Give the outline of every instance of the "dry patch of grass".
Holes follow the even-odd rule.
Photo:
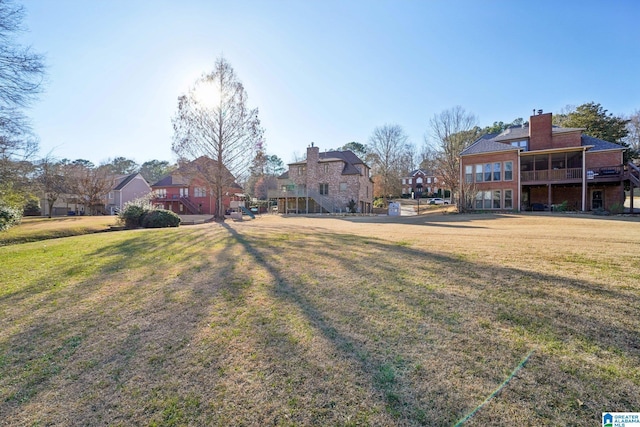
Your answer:
[[[10,244],[22,243],[78,235],[109,230],[109,226],[114,225],[117,217],[111,216],[71,216],[69,217],[56,217],[52,218],[34,217],[25,217],[20,225],[13,227],[7,231],[0,233],[0,246]]]
[[[402,219],[356,217],[339,219],[284,218],[267,216],[255,221],[164,230],[142,230],[84,236],[0,248],[0,260],[12,260],[0,273],[0,411],[9,424],[162,425],[452,425],[476,407],[506,379],[526,354],[535,351],[525,366],[495,398],[465,425],[594,425],[603,411],[630,411],[640,407],[640,350],[637,343],[640,271],[638,222],[577,216],[531,215],[427,215]]]

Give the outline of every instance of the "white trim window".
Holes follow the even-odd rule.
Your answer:
[[[483,182],[483,165],[481,164],[476,164],[475,167],[475,182]]]
[[[505,161],[504,164],[504,180],[507,181],[512,181],[513,179],[513,161]]]
[[[466,165],[465,168],[465,182],[468,183],[472,183],[473,181],[473,165]]]
[[[504,209],[513,209],[513,191],[510,189],[506,189],[508,190],[504,190]]]

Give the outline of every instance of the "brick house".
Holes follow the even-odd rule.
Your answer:
[[[278,177],[278,190],[270,192],[270,198],[277,198],[277,208],[279,213],[325,213],[348,212],[351,200],[355,204],[354,209],[361,213],[371,213],[373,198],[373,182],[370,176],[370,168],[350,150],[342,151],[332,151],[320,153],[319,148],[312,144],[307,149],[307,155],[306,160],[289,164],[286,172]]]
[[[209,189],[205,179],[201,175],[197,166],[199,162],[209,162],[207,158],[202,157],[181,166],[151,186],[154,193],[153,204],[157,207],[169,210],[182,215],[196,214],[209,215],[215,215],[217,203],[216,195]],[[222,203],[226,210],[230,208],[231,200],[237,200],[243,189],[238,184],[234,184],[225,190],[222,196]]]
[[[483,135],[460,154],[460,183],[464,193],[461,198],[469,208],[477,210],[549,210],[566,200],[568,209],[584,211],[601,208],[608,209],[615,205],[622,206],[624,201],[624,181],[626,177],[623,162],[623,146],[585,135],[582,128],[564,128],[552,126],[552,113],[542,114],[541,109],[537,115],[531,116],[529,126],[508,128],[503,133]]]
[[[437,177],[433,174],[423,169],[417,169],[408,173],[408,176],[402,178],[402,195],[411,197],[413,194],[416,198],[418,193],[423,197],[428,197],[441,190],[437,183],[438,181]]]

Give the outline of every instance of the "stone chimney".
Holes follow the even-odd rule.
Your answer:
[[[308,186],[314,186],[318,179],[319,157],[319,147],[316,146],[315,147],[313,141],[307,149],[306,168],[306,180]],[[308,187],[314,189],[316,187]]]
[[[553,148],[552,145],[552,114],[550,113],[543,114],[542,110],[538,110],[538,114],[530,117],[529,132],[529,150],[540,150]]]

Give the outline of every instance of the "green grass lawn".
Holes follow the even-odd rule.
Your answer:
[[[454,425],[489,397],[530,353],[530,358],[501,391],[467,421],[464,425],[598,425],[602,411],[640,411],[640,257],[640,223],[636,220],[564,215],[427,215],[408,219],[370,218],[315,219],[268,216],[249,222],[92,234],[2,246],[0,250],[0,411],[6,425]]]
[[[19,226],[10,228],[7,232],[0,232],[0,246],[9,244],[22,243],[33,241],[78,235],[109,230],[109,225],[115,225],[117,217],[113,216],[70,216],[68,217],[56,217],[52,218],[38,217],[25,217]]]

